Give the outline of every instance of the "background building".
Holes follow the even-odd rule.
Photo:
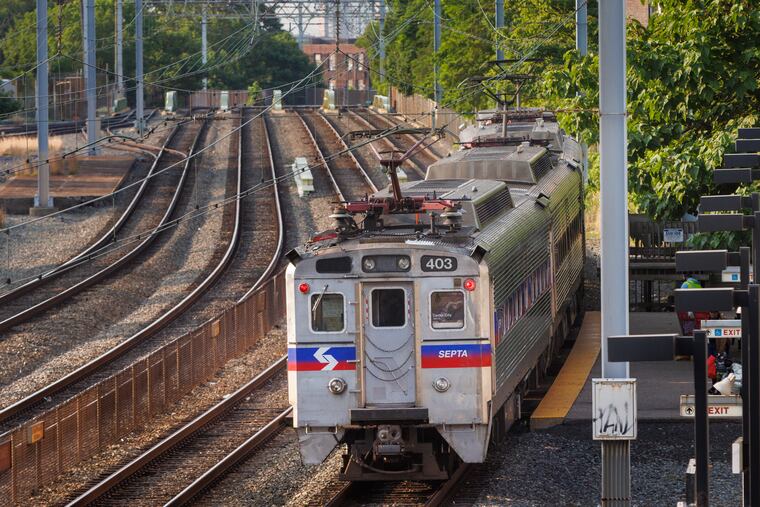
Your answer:
[[[335,41],[330,42],[318,39],[313,39],[303,45],[303,52],[309,57],[310,61],[317,65],[321,64],[326,59],[330,59],[323,68],[323,81],[326,88],[337,90],[347,89],[352,90],[366,90],[370,88],[369,77],[369,72],[366,65],[366,51],[350,42],[341,42],[340,50],[349,56],[339,53],[335,54]]]

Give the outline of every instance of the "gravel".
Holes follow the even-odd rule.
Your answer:
[[[286,343],[284,325],[276,327],[248,352],[239,358],[229,361],[225,367],[216,373],[212,379],[196,388],[170,408],[168,412],[153,418],[148,426],[129,435],[118,445],[113,446],[74,467],[56,482],[44,489],[30,502],[34,505],[49,505],[71,500],[83,492],[85,488],[93,485],[96,478],[103,478],[104,474],[113,472],[133,459],[158,441],[188,422],[215,404],[269,366],[286,352]]]
[[[600,466],[600,444],[592,440],[590,424],[567,424],[546,431],[532,432],[512,431],[505,442],[490,452],[486,464],[478,466],[458,495],[454,499],[454,503],[472,505],[538,506],[549,505],[595,506],[599,504],[601,471]],[[687,422],[640,423],[638,427],[638,438],[632,444],[632,489],[633,505],[642,506],[673,505],[685,496],[685,469],[689,459],[693,456],[693,423]],[[741,432],[740,425],[733,423],[713,423],[711,427],[711,505],[730,506],[740,505],[741,485],[740,476],[731,474],[730,445]]]
[[[0,352],[8,360],[0,370],[0,380],[6,384],[0,393],[0,406],[6,406],[101,354],[146,325],[180,300],[204,272],[219,245],[218,239],[222,213],[209,213],[196,220],[185,222],[161,235],[146,252],[141,263],[74,297],[66,304],[50,310],[45,317],[17,327],[18,331],[0,344]],[[191,190],[197,173],[199,190],[191,200],[191,191],[185,192],[177,210],[179,215],[192,209],[197,201],[200,205],[223,198],[225,191],[229,145],[225,140],[203,154],[197,170],[186,184]],[[207,131],[206,144],[214,140],[221,122],[217,121]]]

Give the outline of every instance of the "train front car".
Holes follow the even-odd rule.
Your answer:
[[[459,463],[484,462],[491,436],[500,436],[519,414],[521,393],[545,371],[579,310],[584,255],[579,145],[563,135],[552,115],[520,112],[504,130],[498,122],[504,114],[492,115],[459,138],[466,148],[430,166],[425,180],[396,185],[358,202],[343,203],[332,215],[336,227],[290,253],[287,275],[289,396],[303,461],[308,464],[321,463],[338,444],[346,444],[341,476],[349,480],[445,479]]]

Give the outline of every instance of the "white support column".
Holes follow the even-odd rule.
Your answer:
[[[624,0],[601,0],[599,5],[600,97],[600,140],[601,162],[600,176],[601,212],[601,328],[602,378],[629,378],[629,363],[609,362],[607,337],[617,335],[627,335],[629,330],[627,176],[626,75],[625,9]],[[605,440],[602,444],[602,479],[601,502],[604,507],[630,506],[630,440],[617,441]]]
[[[380,0],[380,7],[379,30],[379,55],[380,59],[379,68],[380,77],[381,81],[385,82],[385,75],[384,64],[386,55],[385,52],[386,52],[384,34],[384,30],[386,11],[386,7],[385,0]]]
[[[207,24],[208,20],[207,15],[207,5],[205,2],[202,6],[201,36],[201,38],[202,65],[204,70],[203,86],[203,90],[207,90],[208,86],[208,79],[207,75],[206,66],[208,59],[207,50]]]
[[[93,156],[97,151],[95,144],[98,138],[97,123],[97,95],[96,66],[95,45],[96,41],[95,22],[95,0],[85,0],[84,5],[84,40],[85,64],[84,69],[86,93],[87,105],[87,141],[90,146],[88,153]]]
[[[54,206],[49,193],[48,135],[48,122],[49,118],[48,109],[49,98],[48,93],[48,34],[47,25],[48,21],[47,10],[47,0],[36,0],[36,7],[37,27],[36,25],[37,45],[36,49],[37,55],[36,84],[36,113],[38,152],[38,189],[34,207],[45,208]]]
[[[504,0],[495,0],[495,27],[497,28],[496,47],[496,60],[503,60],[504,56],[501,47],[500,39],[501,33],[500,29],[504,27]]]
[[[136,85],[136,122],[135,126],[139,135],[142,135],[144,131],[144,94],[143,71],[143,23],[142,0],[135,0],[135,9],[136,13],[135,26],[135,35],[136,65],[135,77]]]
[[[576,0],[576,49],[580,56],[586,56],[588,52],[588,37],[587,4],[589,0]],[[586,143],[579,139],[581,143],[581,161],[583,173],[583,182],[586,183],[588,179],[588,147]]]
[[[115,55],[117,91],[117,98],[122,98],[125,92],[124,85],[123,52],[123,0],[115,0],[116,4],[115,9],[115,20],[116,42]]]

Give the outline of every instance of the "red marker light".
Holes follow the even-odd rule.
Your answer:
[[[464,288],[468,291],[474,291],[476,287],[476,282],[472,279],[466,279],[463,285]]]
[[[299,291],[304,294],[308,293],[310,289],[310,287],[308,283],[301,283],[298,288],[299,288]]]

